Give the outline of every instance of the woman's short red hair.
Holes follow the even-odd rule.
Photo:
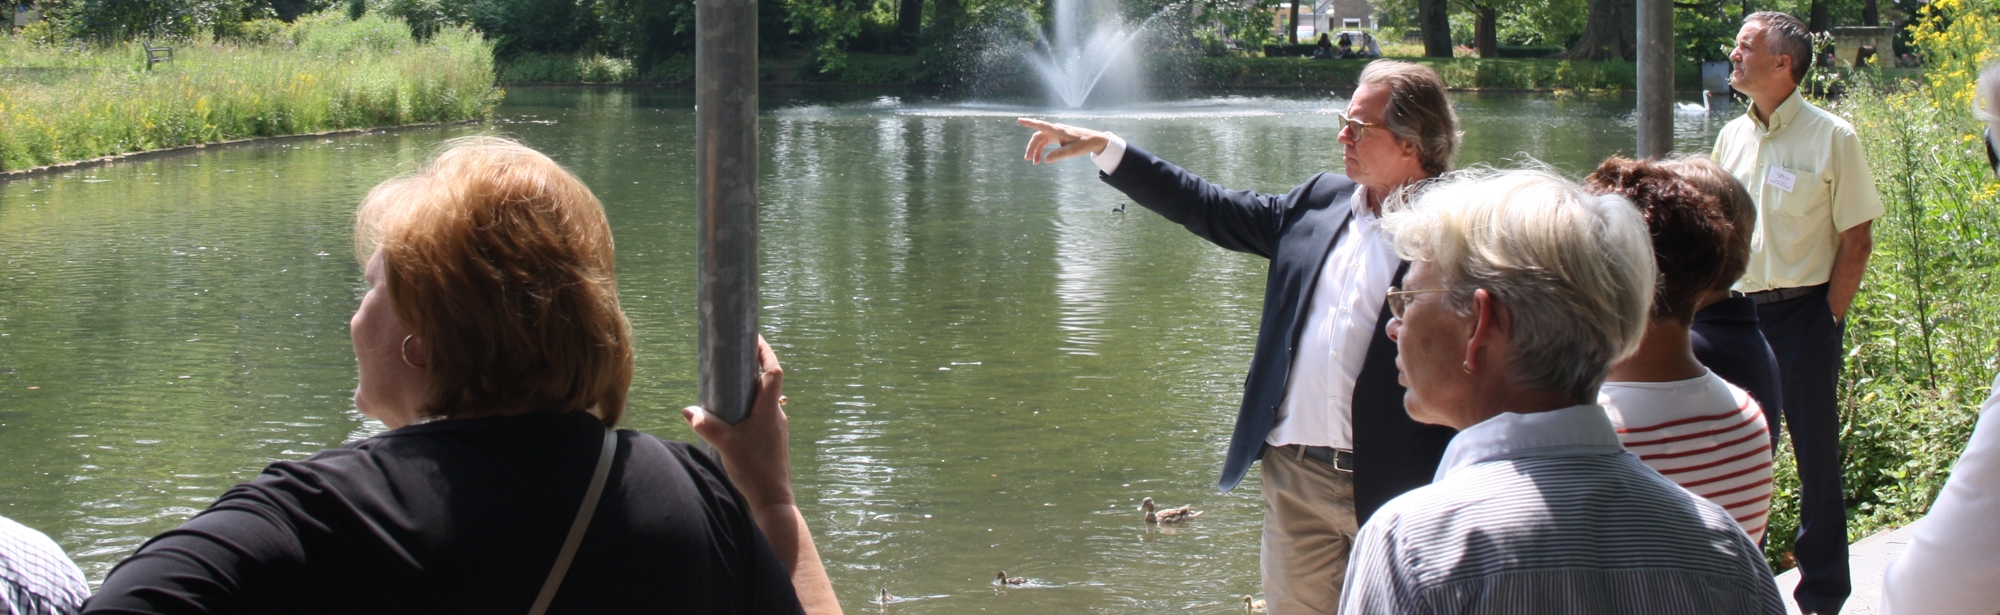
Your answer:
[[[455,418],[543,410],[592,412],[610,427],[622,416],[633,372],[633,354],[629,323],[620,306],[615,285],[613,239],[601,203],[577,177],[540,152],[505,138],[481,136],[452,139],[420,170],[374,187],[360,207],[355,228],[356,254],[365,261],[374,253],[383,256],[384,282],[397,315],[422,343],[433,385],[422,413]]]
[[[1585,187],[1601,194],[1617,194],[1635,203],[1650,228],[1659,278],[1651,311],[1653,318],[1666,318],[1683,324],[1691,322],[1702,300],[1713,287],[1726,286],[1742,273],[1741,266],[1747,259],[1733,256],[1737,228],[1727,196],[1705,190],[1681,174],[1682,161],[1611,157],[1585,179]]]

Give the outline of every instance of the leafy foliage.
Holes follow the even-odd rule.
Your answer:
[[[1633,64],[1618,62],[1577,62],[1534,59],[1488,59],[1464,57],[1448,59],[1428,58],[1401,58],[1406,61],[1423,64],[1438,72],[1450,88],[1468,90],[1556,90],[1590,92],[1626,92],[1634,87],[1636,75]],[[1191,80],[1210,86],[1231,87],[1340,89],[1354,86],[1365,61],[1317,61],[1301,58],[1202,58],[1189,63]],[[1683,63],[1676,79],[1686,82],[1692,80],[1694,67]]]
[[[545,53],[571,53],[590,50],[603,28],[596,0],[472,0],[465,10],[472,25],[492,39],[498,54],[504,57],[530,52]]]
[[[139,37],[161,37],[186,38],[200,33],[217,34],[217,29],[247,20],[270,15],[268,5],[246,0],[78,0],[50,5],[50,16],[64,25],[72,37],[103,42],[123,41]]]
[[[1675,33],[1676,59],[1686,62],[1725,61],[1742,24],[1743,4],[1726,0],[1709,0],[1692,4],[1677,4],[1675,11]]]
[[[1587,11],[1587,0],[1517,0],[1500,11],[1499,38],[1503,44],[1526,46],[1552,45],[1567,47],[1582,32]]]
[[[1971,433],[1979,405],[1991,388],[2000,346],[2000,270],[2000,187],[1988,169],[1971,103],[1977,67],[1991,60],[2000,39],[2000,7],[1964,0],[1937,0],[1912,27],[1915,43],[1930,63],[1923,83],[1882,83],[1866,71],[1850,75],[1849,95],[1828,108],[1852,121],[1865,148],[1887,211],[1873,225],[1875,247],[1867,276],[1850,312],[1847,333],[1848,361],[1841,388],[1845,479],[1850,541],[1909,522],[1927,513]],[[1767,555],[1776,563],[1790,549],[1797,526],[1796,475],[1786,454],[1779,467]]]

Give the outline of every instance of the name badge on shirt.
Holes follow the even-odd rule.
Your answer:
[[[1766,182],[1771,185],[1776,187],[1788,194],[1793,192],[1797,177],[1795,173],[1778,166],[1771,166],[1767,175]]]

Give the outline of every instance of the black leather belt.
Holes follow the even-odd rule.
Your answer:
[[[1350,449],[1339,449],[1330,447],[1316,446],[1289,445],[1289,447],[1301,449],[1300,456],[1304,459],[1309,459],[1331,467],[1338,472],[1352,473],[1354,466],[1354,452]]]
[[[1806,296],[1820,289],[1826,285],[1822,284],[1810,286],[1776,289],[1747,293],[1747,296],[1751,297],[1756,304],[1761,305],[1794,299]]]

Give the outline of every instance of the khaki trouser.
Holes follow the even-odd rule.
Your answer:
[[[1353,476],[1316,461],[1301,458],[1298,447],[1268,447],[1264,450],[1260,483],[1265,511],[1260,561],[1264,593],[1269,615],[1295,615],[1337,612],[1349,556],[1358,527],[1354,503]]]

